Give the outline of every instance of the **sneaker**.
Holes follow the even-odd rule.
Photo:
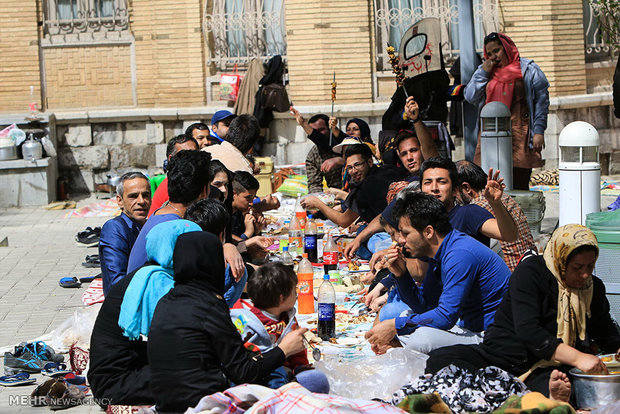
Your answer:
[[[4,366],[5,374],[12,375],[20,372],[37,373],[41,372],[47,362],[42,360],[36,355],[26,348],[17,346],[13,353],[9,352],[5,352],[4,357]]]
[[[60,363],[64,362],[64,356],[60,354],[56,354],[55,350],[44,342],[42,341],[34,341],[36,342],[22,343],[19,345],[24,347],[44,361]]]

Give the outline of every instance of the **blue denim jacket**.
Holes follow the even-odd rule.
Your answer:
[[[533,60],[520,58],[520,64],[523,77],[526,99],[530,116],[529,123],[529,146],[533,149],[533,134],[543,134],[547,126],[547,119],[549,107],[549,82],[540,68]],[[483,69],[481,64],[473,74],[470,82],[465,86],[464,97],[470,104],[477,105],[479,112],[485,104],[486,100],[486,87],[489,80],[490,74]]]

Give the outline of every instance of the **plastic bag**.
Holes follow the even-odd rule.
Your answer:
[[[222,74],[220,77],[220,99],[233,102],[237,100],[241,79],[241,77],[238,73],[237,69],[237,65],[235,64],[233,74]]]
[[[277,188],[277,191],[285,195],[292,197],[296,197],[299,192],[302,195],[307,195],[308,191],[307,183],[302,181],[290,178],[286,178],[280,187]]]
[[[50,335],[49,344],[58,352],[68,352],[69,348],[74,345],[84,350],[89,350],[90,346],[90,340],[96,318],[101,307],[100,303],[83,309],[76,310],[72,316],[68,318],[55,329]]]
[[[55,157],[57,154],[52,142],[47,136],[44,136],[41,140],[42,145],[48,157]]]
[[[393,348],[385,354],[377,356],[371,355],[362,358],[349,361],[341,361],[337,358],[326,358],[315,363],[316,368],[325,373],[330,383],[330,393],[343,397],[369,400],[373,398],[378,398],[388,401],[392,394],[406,384],[423,374],[428,356],[415,351],[403,348]]]

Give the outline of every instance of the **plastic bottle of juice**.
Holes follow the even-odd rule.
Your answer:
[[[288,231],[289,239],[289,252],[292,256],[297,257],[301,253],[303,253],[303,244],[302,231],[300,223],[296,216],[297,215],[292,215]]]
[[[306,218],[306,212],[302,205],[301,204],[301,193],[297,193],[297,198],[295,206],[295,214],[301,226],[301,229],[304,230],[305,228],[307,219]]]
[[[298,291],[298,312],[301,314],[309,314],[314,313],[313,279],[313,271],[311,263],[308,259],[308,255],[304,252],[303,257],[298,266],[297,277],[298,275],[298,283],[297,287]]]
[[[324,340],[328,340],[331,338],[335,337],[335,292],[334,288],[329,280],[329,275],[325,273],[324,280],[319,288],[318,297],[318,324],[317,328],[319,337]]]
[[[331,271],[337,269],[338,261],[338,248],[332,237],[331,232],[329,232],[327,240],[323,250],[323,259],[324,271],[326,275]]]
[[[312,220],[312,215],[308,215],[308,219],[305,230],[304,237],[304,251],[308,256],[308,260],[313,263],[317,263],[318,259],[318,240],[317,229],[313,219]]]

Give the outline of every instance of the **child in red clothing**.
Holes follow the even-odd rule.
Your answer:
[[[298,328],[295,312],[297,277],[293,270],[279,263],[267,263],[256,270],[247,285],[247,292],[252,301],[240,299],[230,311],[232,320],[249,349],[256,351],[265,352],[277,345],[282,337],[289,332]],[[289,382],[291,377],[290,372],[301,366],[308,366],[307,351],[305,350],[286,359],[284,366],[272,373],[272,379],[268,385],[273,388],[277,388]]]

